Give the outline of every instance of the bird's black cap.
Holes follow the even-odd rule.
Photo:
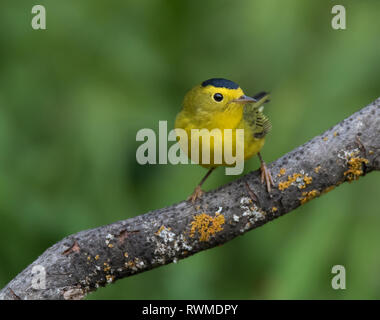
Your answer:
[[[211,79],[210,79],[203,81],[201,85],[204,87],[210,85],[214,86],[215,87],[222,87],[230,89],[235,89],[239,88],[239,85],[232,81],[222,78],[213,78]]]

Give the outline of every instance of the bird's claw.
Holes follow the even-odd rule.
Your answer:
[[[194,190],[194,191],[187,199],[188,201],[192,200],[190,201],[194,204],[196,200],[201,198],[204,192],[203,191],[201,188],[202,187],[198,185]]]
[[[275,185],[273,181],[273,179],[270,172],[265,163],[266,162],[261,162],[261,182],[263,183],[265,182],[267,187],[267,191],[270,192],[271,192],[271,186],[273,186]]]

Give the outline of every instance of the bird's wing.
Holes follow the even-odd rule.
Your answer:
[[[253,103],[245,104],[243,114],[243,119],[247,122],[252,129],[254,134],[254,137],[259,139],[264,137],[271,129],[271,124],[267,116],[264,115],[263,111],[265,103],[269,102],[269,93],[265,92],[261,92],[252,97],[258,100]]]

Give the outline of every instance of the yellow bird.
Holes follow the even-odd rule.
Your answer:
[[[177,116],[175,122],[175,129],[184,129],[187,134],[187,150],[184,150],[191,159],[191,141],[192,137],[191,133],[192,129],[206,129],[210,130],[217,129],[231,129],[233,150],[236,145],[236,129],[244,129],[244,161],[257,154],[261,163],[261,181],[266,184],[269,193],[271,189],[271,185],[274,185],[271,175],[259,153],[264,144],[266,134],[270,131],[271,127],[270,121],[263,113],[264,103],[269,102],[269,95],[265,92],[260,92],[252,97],[246,96],[241,88],[235,82],[221,78],[213,78],[203,82],[190,90],[185,96],[183,103],[183,108]],[[209,143],[206,147],[210,152],[209,162],[202,162],[202,156],[201,152],[204,141],[200,139],[199,144],[199,164],[210,169],[195,189],[193,193],[189,198],[194,203],[196,199],[201,197],[203,193],[201,188],[204,182],[215,168],[219,166],[227,166],[228,164],[224,161],[216,163],[213,156],[213,151],[218,148],[224,152],[224,148],[217,144],[224,143],[225,136],[224,135],[222,141],[211,138]]]

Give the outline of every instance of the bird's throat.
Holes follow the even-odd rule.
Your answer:
[[[230,108],[224,111],[214,114],[212,119],[210,119],[213,128],[228,129],[234,129],[237,127],[241,120],[243,115],[243,109],[240,107],[236,108]]]

